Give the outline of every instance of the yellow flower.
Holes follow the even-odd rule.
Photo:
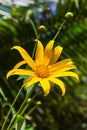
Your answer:
[[[30,56],[22,47],[18,46],[14,46],[12,49],[17,49],[23,58],[23,60],[17,64],[16,64],[14,68],[7,73],[7,78],[12,75],[29,75],[29,77],[27,81],[23,84],[24,87],[28,87],[33,84],[39,82],[40,82],[41,87],[42,87],[44,92],[44,96],[48,95],[50,91],[50,82],[52,82],[59,86],[60,87],[62,91],[62,95],[66,94],[65,93],[65,88],[64,84],[59,78],[59,77],[70,76],[75,77],[78,81],[79,79],[78,75],[74,72],[68,70],[75,69],[76,67],[72,61],[68,58],[61,61],[57,62],[58,58],[59,58],[63,48],[61,46],[57,46],[54,48],[53,49],[54,41],[55,40],[50,40],[46,46],[45,49],[40,41],[36,39],[37,46],[35,56],[35,60],[33,60]],[[29,65],[31,69],[21,69],[20,67],[25,64],[27,64]]]

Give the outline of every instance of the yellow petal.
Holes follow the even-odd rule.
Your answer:
[[[21,69],[13,69],[11,70],[7,73],[6,78],[8,79],[9,76],[14,75],[33,75],[35,73],[29,70]]]
[[[37,43],[37,47],[35,57],[36,64],[39,65],[41,64],[42,66],[43,62],[44,53],[44,49],[42,43],[38,40],[37,39],[35,40]]]
[[[69,59],[65,59],[54,64],[50,66],[50,67],[51,70],[55,70],[56,67],[61,66],[65,66],[67,64],[71,64],[74,63],[70,60],[72,59],[67,58]]]
[[[48,80],[44,78],[45,79],[41,79],[40,81],[41,87],[42,87],[44,92],[44,96],[47,96],[49,94],[50,90],[50,84]]]
[[[22,60],[24,61],[22,61],[18,63],[14,66],[14,69],[17,69],[23,65],[26,64],[26,61]]]
[[[76,69],[76,66],[74,65],[70,65],[66,64],[66,65],[55,66],[54,68],[50,69],[50,72],[53,73],[57,73],[67,71],[67,70]]]
[[[56,84],[61,88],[62,92],[62,97],[65,93],[65,88],[64,83],[60,80],[56,78],[52,77],[49,77],[49,80],[54,83]]]
[[[53,48],[54,40],[50,40],[46,46],[45,48],[44,59],[44,65],[48,65],[50,63],[53,51]]]
[[[28,87],[35,83],[39,82],[40,78],[39,78],[35,76],[31,76],[23,85],[23,87]]]
[[[27,51],[22,48],[23,47],[18,46],[15,46],[11,48],[14,49],[18,50],[21,55],[26,62],[31,68],[35,69],[35,63],[34,62],[27,52]]]
[[[60,56],[63,49],[61,46],[58,46],[54,48],[51,61],[50,64],[52,64],[56,62]]]
[[[78,74],[74,73],[76,72],[66,71],[68,72],[60,72],[53,75],[51,76],[55,77],[59,77],[70,76],[76,78],[79,82],[79,78]]]

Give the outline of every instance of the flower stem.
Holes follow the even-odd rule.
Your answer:
[[[23,88],[24,87],[21,87],[13,102],[9,110],[5,120],[2,126],[1,130],[4,130],[4,128],[6,124],[8,118],[14,105],[21,92]]]
[[[12,117],[11,121],[10,121],[10,124],[8,125],[7,130],[9,130],[11,126],[11,128],[13,128],[14,124],[16,122],[16,119],[15,118],[17,117],[17,115],[19,115],[19,114],[22,115],[24,113],[28,106],[29,106],[33,99],[36,95],[34,95],[34,97],[32,98],[30,102],[26,104],[26,107],[25,104],[27,101],[29,97],[30,96],[34,88],[34,87],[31,90],[31,91],[27,94],[26,98],[24,100],[17,113],[17,111],[14,117]],[[23,111],[21,112],[21,111]],[[13,123],[14,122],[14,123]],[[13,123],[13,124],[12,123]]]
[[[24,115],[23,114],[27,108],[32,102],[35,97],[36,97],[37,93],[36,93],[27,104],[25,107],[24,106],[21,112],[20,110],[22,109],[19,109],[18,114],[20,113],[20,115]]]
[[[35,35],[38,40],[39,36],[34,23],[30,17],[29,19],[31,24],[33,28]],[[36,44],[35,44],[32,55],[32,59],[34,56],[34,55],[36,48]]]
[[[35,94],[31,99],[29,103],[27,103],[25,107],[23,107],[23,110],[21,112],[19,108],[19,111],[17,112],[15,117],[17,117],[18,115],[21,115],[21,117],[29,106],[32,103],[33,99],[36,97],[37,94]],[[9,126],[7,130],[12,130],[17,121],[17,119],[14,118],[14,119],[13,118],[11,124]],[[14,123],[12,124],[12,123]],[[12,125],[12,126],[11,126]]]
[[[32,20],[31,19],[30,17],[29,19],[30,21],[34,31],[36,37],[38,40],[38,34],[35,26]]]
[[[36,105],[28,112],[28,116],[29,115],[36,109],[38,105]]]
[[[17,115],[13,116],[8,127],[7,126],[7,130],[10,130],[11,124],[13,127],[12,123],[14,122],[15,119],[16,121],[16,116]]]
[[[58,30],[56,34],[53,39],[54,41],[56,38],[59,34],[62,28],[66,21],[65,18]]]
[[[34,88],[34,86],[31,90],[30,92],[29,90],[29,92],[24,100],[17,113],[21,113],[20,112],[23,108],[25,104],[32,92]]]

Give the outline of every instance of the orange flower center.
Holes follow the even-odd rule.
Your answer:
[[[44,78],[48,77],[50,75],[48,67],[43,65],[38,65],[40,66],[37,66],[35,70],[35,74],[39,77]]]

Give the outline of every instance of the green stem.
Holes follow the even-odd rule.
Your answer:
[[[17,113],[21,113],[20,112],[23,108],[23,107],[31,94],[34,88],[34,86],[29,93],[27,95],[22,104]]]
[[[4,130],[4,128],[6,124],[8,118],[14,105],[21,92],[23,88],[24,87],[21,87],[13,102],[9,110],[5,120],[1,129],[2,130]]]
[[[37,105],[33,107],[27,114],[30,115],[37,107]]]
[[[12,124],[16,118],[16,114],[15,116],[13,116],[7,129],[8,130],[10,130],[10,128]]]
[[[24,108],[23,106],[23,110],[20,112],[19,110],[16,114],[16,118],[17,116],[18,115],[20,114],[22,116],[26,110],[32,102],[33,100],[37,95],[36,93],[32,98],[30,102],[28,103],[27,104]],[[8,129],[7,130],[12,130],[17,121],[17,119],[14,121],[13,119],[14,123],[12,122],[13,123],[11,127],[11,123]],[[9,129],[9,128],[10,128],[11,129]]]
[[[24,100],[20,108],[19,109],[14,118],[14,117],[11,119],[9,126],[7,127],[7,130],[9,130],[10,129],[10,127],[13,127],[14,126],[14,123],[13,122],[14,122],[14,120],[17,121],[15,120],[15,117],[17,117],[17,115],[19,115],[19,114],[22,115],[24,111],[26,110],[30,103],[27,104],[25,107],[24,106],[27,101],[31,93],[32,93],[32,91],[33,91],[34,87],[32,88],[31,91],[27,94],[26,98]],[[22,113],[20,113],[22,109]],[[31,101],[32,102],[33,98],[32,99]],[[13,123],[13,124],[12,123]],[[12,125],[12,126],[11,126]]]
[[[32,55],[32,59],[34,56],[36,48],[36,44],[35,43]]]
[[[31,101],[23,108],[25,109],[22,109],[21,113],[19,110],[18,115],[20,112],[20,115],[24,115],[23,114],[27,108],[32,102],[35,97],[36,97],[37,93],[31,98]]]
[[[12,130],[13,128],[13,127],[17,121],[18,120],[17,118],[13,124],[10,129],[7,130]]]
[[[32,20],[29,18],[30,21],[32,25],[36,38],[38,39],[38,34],[35,26]]]
[[[55,40],[57,36],[58,36],[64,24],[65,24],[66,20],[65,19],[59,28],[56,34],[53,39],[54,40]]]
[[[33,21],[31,21],[33,20],[29,18],[30,21],[34,31],[35,35],[38,40],[39,36],[37,32],[36,28]],[[32,59],[34,56],[36,48],[36,44],[35,44],[32,55]]]

